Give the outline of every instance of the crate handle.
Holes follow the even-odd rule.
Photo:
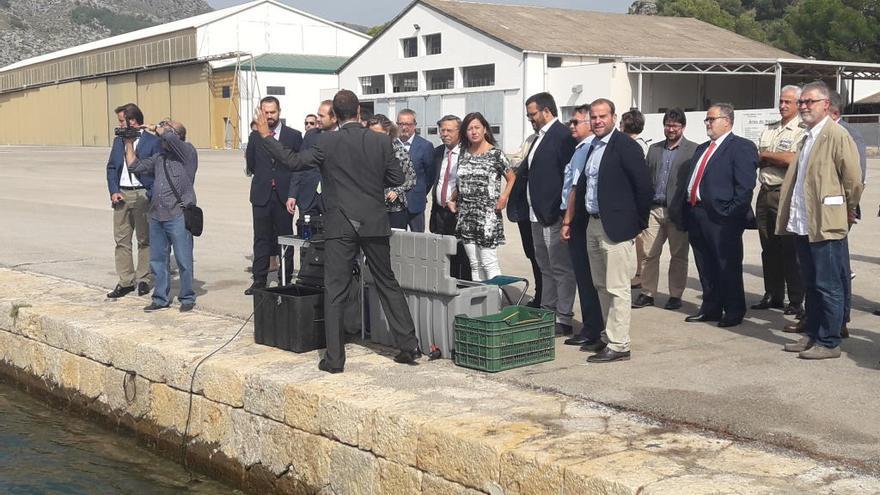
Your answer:
[[[543,321],[543,318],[539,317],[538,317],[518,322],[518,324],[527,324],[539,322]],[[510,326],[514,324],[508,321],[518,313],[512,313],[506,317],[501,320]]]

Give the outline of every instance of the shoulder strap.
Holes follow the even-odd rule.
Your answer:
[[[167,157],[163,156],[163,167],[166,179],[172,191],[180,206],[184,207],[181,197],[174,185],[169,174],[167,164]]]

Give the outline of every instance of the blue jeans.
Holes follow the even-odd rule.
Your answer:
[[[162,306],[170,305],[170,278],[169,274],[170,250],[173,249],[179,272],[180,288],[178,299],[181,304],[195,304],[195,294],[193,290],[193,237],[186,229],[183,214],[169,221],[159,221],[151,218],[149,222],[150,226],[150,265],[155,277],[155,285],[152,297],[153,303]]]
[[[807,236],[798,236],[796,240],[797,254],[805,287],[806,333],[818,345],[830,348],[838,347],[841,342],[840,332],[845,320],[845,303],[849,280],[847,238],[810,243]]]

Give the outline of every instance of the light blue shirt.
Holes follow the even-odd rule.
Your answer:
[[[576,183],[584,167],[590,144],[595,136],[591,135],[582,140],[577,146],[575,151],[570,161],[564,168],[564,180],[562,188],[561,204],[560,209],[566,211],[568,197],[572,188]]]
[[[598,178],[601,161],[611,136],[617,130],[613,130],[601,139],[593,139],[591,145],[594,149],[590,155],[585,167],[585,173],[587,174],[586,183],[585,201],[586,209],[589,214],[600,214],[598,195]]]

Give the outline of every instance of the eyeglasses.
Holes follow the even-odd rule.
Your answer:
[[[568,123],[569,126],[576,126],[583,123],[585,124],[589,122],[588,120],[571,119]]]
[[[824,99],[798,99],[796,103],[797,103],[798,106],[805,106],[810,107],[816,103],[819,102],[829,100],[826,98],[822,98]]]
[[[708,124],[712,123],[716,120],[721,119],[726,119],[730,117],[728,116],[719,116],[717,117],[707,117],[703,120],[704,124]]]
[[[663,125],[665,126],[663,127],[670,129],[682,129],[684,126],[682,124],[676,123],[668,123]]]
[[[527,112],[526,114],[527,118],[531,119],[540,112],[536,111],[534,112]]]
[[[304,125],[308,127],[310,126],[314,126],[318,124],[317,123],[313,121],[306,121],[305,120]]]
[[[413,123],[410,123],[398,122],[395,124],[399,127],[413,127],[417,124]]]

